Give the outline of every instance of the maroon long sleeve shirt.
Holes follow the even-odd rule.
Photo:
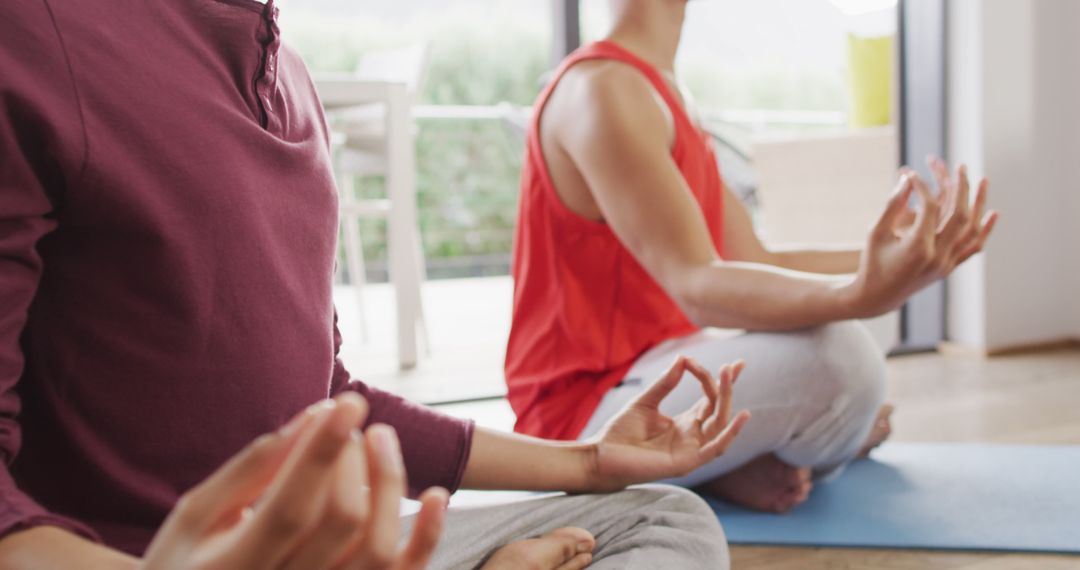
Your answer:
[[[347,389],[361,392],[371,403],[370,421],[388,422],[399,431],[412,492],[433,485],[457,488],[468,456],[472,427],[352,381],[340,362],[331,290],[337,231],[337,200],[328,157],[328,134],[317,96],[301,59],[280,43],[275,9],[251,0],[7,0],[0,13],[0,457],[0,536],[35,525],[57,525],[139,555],[177,499],[260,433],[271,431],[308,404]]]

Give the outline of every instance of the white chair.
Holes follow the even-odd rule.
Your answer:
[[[430,350],[424,318],[420,287],[426,276],[419,230],[415,222],[415,186],[403,194],[414,203],[408,204],[392,199],[393,193],[389,189],[393,180],[413,186],[415,178],[415,172],[395,172],[393,168],[408,164],[416,165],[414,161],[395,161],[390,158],[392,133],[386,104],[375,103],[347,108],[332,121],[334,132],[334,157],[340,196],[340,216],[345,254],[343,262],[339,267],[347,272],[356,291],[363,336],[368,337],[363,298],[365,263],[359,231],[360,219],[385,218],[392,229],[388,233],[389,265],[392,274],[404,267],[415,270],[415,278],[395,279],[395,295],[414,305],[415,324],[398,322],[400,364],[403,369],[416,365],[415,330],[419,331],[426,350]],[[353,75],[359,81],[402,83],[406,86],[407,105],[411,110],[423,85],[428,66],[428,47],[421,44],[404,48],[365,54]],[[384,175],[388,188],[387,197],[382,199],[361,199],[356,192],[356,178]],[[414,144],[416,130],[409,111],[409,124],[404,126],[409,144]],[[407,218],[411,227],[401,231],[395,231]],[[413,215],[405,215],[405,208],[412,209]]]

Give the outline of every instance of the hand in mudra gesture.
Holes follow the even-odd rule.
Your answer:
[[[601,490],[617,489],[631,484],[684,475],[716,458],[726,450],[750,417],[749,411],[742,411],[731,418],[732,387],[745,364],[741,361],[721,367],[717,378],[692,359],[680,356],[664,375],[636,399],[607,425],[595,443],[594,471]],[[689,372],[701,385],[704,395],[692,408],[674,417],[665,416],[659,409],[660,403],[680,382],[685,372]]]
[[[140,570],[223,570],[241,568],[289,570],[420,570],[426,567],[440,536],[447,492],[433,488],[420,497],[422,505],[413,532],[403,548],[399,550],[400,519],[399,506],[406,486],[401,454],[394,429],[382,424],[360,431],[369,407],[359,395],[348,393],[302,413],[281,431],[257,439],[182,498],[158,532],[139,566]]]
[[[932,157],[929,162],[938,186],[936,198],[924,181],[912,170],[904,169],[899,183],[885,210],[871,231],[853,287],[855,292],[854,303],[857,315],[866,317],[878,315],[897,308],[918,290],[948,275],[959,265],[983,248],[998,218],[998,213],[992,210],[985,213],[988,183],[986,179],[979,180],[972,200],[966,165],[959,166],[955,177],[950,176],[948,166],[941,160]],[[913,193],[918,195],[918,207],[913,210],[908,206]]]

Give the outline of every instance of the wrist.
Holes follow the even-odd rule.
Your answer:
[[[840,317],[835,320],[865,319],[873,316],[867,306],[864,283],[858,276],[835,284],[832,289],[832,303],[835,313]]]
[[[584,445],[582,449],[583,473],[587,474],[585,487],[582,492],[595,493],[610,493],[622,490],[632,484],[648,482],[648,479],[638,480],[631,474],[627,472],[627,463],[625,458],[621,459],[617,458],[619,454],[613,447],[611,443],[605,443],[601,438],[597,438]]]
[[[89,541],[58,527],[42,525],[13,533],[0,539],[0,568],[67,568],[84,567],[123,570],[134,570],[138,565],[138,560],[122,553]]]
[[[603,479],[599,467],[599,440],[584,443],[577,450],[577,455],[580,468],[578,472],[584,475],[581,485],[581,492],[596,492],[603,488]]]

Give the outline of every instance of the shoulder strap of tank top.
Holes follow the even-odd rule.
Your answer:
[[[633,66],[643,74],[667,105],[673,117],[675,132],[675,142],[671,152],[676,155],[682,151],[685,137],[696,129],[686,112],[656,68],[626,49],[613,42],[605,40],[586,45],[576,50],[565,59],[555,71],[537,99],[535,110],[543,109],[563,75],[570,67],[582,61],[596,59],[608,59],[620,61]],[[540,140],[540,112],[534,112],[531,120],[526,142],[544,184],[553,190],[554,186],[551,180],[543,156]]]
[[[614,42],[606,40],[601,40],[582,47],[571,54],[560,66],[551,82],[552,88],[564,72],[570,67],[584,60],[597,59],[609,59],[623,62],[634,67],[643,74],[667,105],[676,122],[682,121],[683,125],[695,131],[693,124],[680,101],[672,91],[667,82],[655,67],[630,51]]]

